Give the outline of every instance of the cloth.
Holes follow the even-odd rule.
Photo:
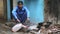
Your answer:
[[[28,27],[20,23],[18,24],[16,24],[16,25],[12,27],[12,31],[15,32],[19,31],[21,28],[28,28]]]
[[[20,23],[21,24],[16,24],[16,25],[12,27],[12,31],[15,32],[16,32],[22,28],[22,24]]]

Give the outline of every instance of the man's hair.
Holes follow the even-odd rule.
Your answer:
[[[17,5],[18,3],[18,5],[21,4],[23,5],[23,1],[18,1]]]

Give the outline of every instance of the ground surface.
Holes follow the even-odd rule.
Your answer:
[[[11,31],[11,27],[6,26],[5,23],[0,23],[0,34],[31,34],[33,33],[28,33],[23,31],[15,32],[15,33]],[[8,22],[6,23],[11,23],[12,22]],[[60,34],[60,32],[58,33],[59,34]],[[10,24],[8,24],[8,25],[9,25]],[[25,30],[25,29],[24,28],[24,30]],[[57,33],[56,32],[56,34],[57,34]]]
[[[14,23],[16,22],[6,22],[4,19],[0,19],[0,34],[30,34],[32,33],[22,32],[24,31],[20,32],[17,32],[15,33],[10,30],[12,29],[4,24],[8,23],[9,25],[12,25],[10,24],[9,23]],[[30,25],[29,23],[28,25]]]
[[[4,25],[6,24],[0,23],[0,34],[32,34],[30,33],[24,32],[20,31],[22,32],[17,32],[15,33],[10,30],[11,28],[7,26]]]

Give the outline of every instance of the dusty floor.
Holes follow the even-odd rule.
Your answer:
[[[12,32],[10,27],[5,26],[6,21],[2,19],[0,19],[0,34],[30,34],[32,33],[22,32],[18,32],[14,33]],[[10,23],[12,22],[8,22],[6,23]]]
[[[23,32],[19,32],[13,33],[15,32],[10,31],[10,29],[9,29],[5,26],[3,24],[1,25],[0,23],[0,34],[32,34],[30,33]]]
[[[17,32],[15,33],[10,30],[10,27],[8,27],[4,25],[6,22],[6,21],[0,19],[0,34],[31,34],[33,33],[21,32]],[[60,34],[60,32],[56,33],[53,34]],[[6,23],[10,23],[12,22],[8,22]],[[13,21],[13,23],[14,23],[14,22]]]
[[[10,27],[6,26],[5,24],[1,22],[0,25],[0,34],[31,34],[33,33],[22,32],[24,31],[19,32],[15,32],[15,33],[10,30]],[[12,22],[7,22],[10,23]],[[59,34],[60,34],[60,32],[58,33]]]

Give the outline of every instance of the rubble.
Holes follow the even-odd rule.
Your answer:
[[[11,27],[9,27],[3,24],[0,25],[0,27],[1,31],[0,29],[1,33],[4,32],[6,34],[8,33],[13,34],[20,34],[18,33],[25,34],[60,34],[60,25],[58,24],[52,24],[48,26],[50,27],[45,28],[45,25],[48,23],[44,23],[42,27],[41,25],[41,29],[38,30],[37,25],[32,25],[31,24],[30,29],[27,29],[23,28],[25,29],[21,28],[23,29],[17,32],[13,32],[11,31]],[[26,31],[30,30],[29,31],[29,32]],[[9,28],[10,28],[10,29],[9,30]]]

